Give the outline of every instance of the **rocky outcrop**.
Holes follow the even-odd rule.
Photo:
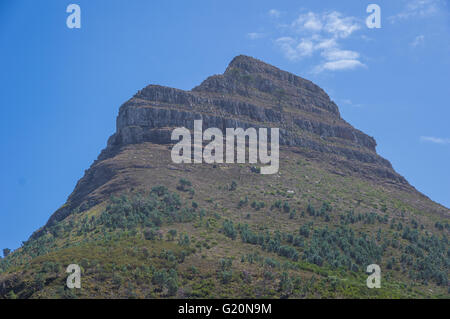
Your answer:
[[[150,85],[140,91],[131,99],[121,106],[117,120],[117,131],[108,141],[108,148],[135,143],[150,142],[165,144],[171,143],[170,136],[171,129],[178,127],[186,127],[192,129],[194,120],[202,118],[204,127],[217,127],[223,129],[227,127],[280,127],[280,141],[281,145],[307,147],[313,150],[339,155],[351,160],[380,165],[387,170],[392,170],[391,164],[376,154],[376,143],[373,138],[352,127],[341,118],[337,106],[321,88],[309,81],[250,57],[238,56],[230,64],[224,74],[212,76],[191,91],[187,91],[155,85]],[[398,181],[403,179],[398,175]]]
[[[223,74],[209,77],[198,86],[189,91],[155,85],[148,85],[120,107],[116,125],[116,132],[109,139],[106,148],[79,182],[65,205],[50,218],[47,226],[65,218],[75,208],[83,204],[87,208],[96,204],[98,200],[87,195],[113,179],[118,169],[105,162],[115,156],[120,149],[128,145],[149,142],[159,144],[169,144],[172,130],[177,127],[184,127],[192,129],[194,120],[203,119],[203,128],[216,127],[223,129],[230,127],[280,127],[280,142],[281,146],[298,148],[299,152],[312,152],[323,154],[323,161],[330,157],[357,172],[367,172],[402,188],[413,189],[404,178],[394,171],[390,163],[376,153],[376,143],[373,138],[356,129],[342,119],[337,106],[322,89],[312,82],[245,55],[234,58]],[[40,236],[44,227],[32,236]]]

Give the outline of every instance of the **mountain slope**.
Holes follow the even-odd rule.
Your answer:
[[[449,210],[421,194],[393,169],[388,161],[376,154],[376,141],[343,120],[336,105],[323,90],[311,82],[250,57],[238,56],[232,60],[224,74],[212,76],[190,91],[152,85],[147,86],[120,107],[116,133],[109,138],[107,146],[78,183],[65,205],[52,215],[46,225],[34,233],[24,245],[0,263],[0,296],[9,297],[231,297],[417,297],[448,296],[449,252],[448,240]],[[192,128],[195,119],[203,119],[203,128],[252,127],[280,127],[280,172],[273,175],[261,175],[253,164],[173,164],[170,155],[172,130],[177,127]],[[74,291],[64,288],[65,278],[64,268],[73,262],[83,267],[83,289]],[[382,289],[367,289],[365,269],[372,262],[381,265],[383,278]]]

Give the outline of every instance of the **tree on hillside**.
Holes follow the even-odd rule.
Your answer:
[[[3,254],[5,258],[11,253],[11,250],[8,248],[4,248],[3,250]]]
[[[283,273],[281,276],[279,284],[279,292],[281,293],[281,297],[283,298],[287,298],[292,294],[293,288],[293,284],[291,279],[289,278],[288,273],[284,272]]]
[[[169,241],[173,241],[177,234],[177,231],[174,229],[170,229],[168,232],[167,237]]]

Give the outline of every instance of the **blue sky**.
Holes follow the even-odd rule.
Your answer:
[[[44,224],[52,213],[65,202],[77,182],[105,146],[107,139],[115,130],[115,120],[119,106],[144,86],[153,83],[189,90],[210,75],[223,72],[233,57],[240,54],[250,55],[313,81],[325,89],[339,106],[343,118],[378,141],[378,153],[391,161],[395,169],[407,178],[410,183],[435,201],[450,207],[450,89],[450,5],[446,0],[332,1],[167,1],[75,0],[69,1],[1,0],[0,5],[0,128],[2,177],[0,183],[0,248],[17,248],[35,230]],[[365,24],[366,8],[372,2],[381,7],[382,28],[369,30]],[[69,29],[66,25],[66,8],[71,2],[81,6],[81,29]]]

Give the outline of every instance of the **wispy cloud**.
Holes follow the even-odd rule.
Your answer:
[[[279,18],[281,14],[280,11],[279,11],[275,9],[271,9],[271,11],[270,9],[268,13],[269,15],[270,16],[275,18]]]
[[[259,39],[265,37],[265,34],[263,33],[253,32],[249,32],[251,33],[247,33],[247,37],[253,40]]]
[[[353,101],[349,99],[336,99],[337,102],[343,104],[348,105],[350,106],[359,108],[364,106],[363,104],[359,104],[353,103]]]
[[[333,71],[346,70],[352,70],[361,67],[365,67],[365,65],[359,61],[358,60],[350,59],[341,59],[341,60],[326,62],[322,64],[317,66],[314,70],[315,73],[319,73],[325,70]]]
[[[316,45],[309,39],[303,39],[297,40],[291,37],[281,37],[276,39],[275,43],[279,46],[286,58],[292,61],[296,61],[301,59],[301,58],[310,56],[317,50]]]
[[[307,12],[309,13],[299,15],[299,17],[291,24],[293,28],[298,29],[300,32],[304,30],[315,31],[321,31],[323,27],[323,25],[321,17],[315,13],[311,12]]]
[[[440,144],[444,145],[446,144],[450,144],[450,138],[443,138],[435,137],[425,136],[421,136],[420,139],[421,142],[428,142],[436,144]]]
[[[422,45],[424,43],[425,37],[424,35],[419,35],[414,38],[414,39],[410,44],[412,47],[416,47]]]
[[[391,22],[396,22],[400,20],[403,20],[411,18],[420,18],[429,17],[434,15],[438,13],[444,4],[443,0],[409,0],[401,12],[395,15],[388,18]]]
[[[336,61],[337,60],[355,60],[359,58],[359,53],[354,51],[346,50],[342,50],[335,48],[331,48],[333,49],[322,51],[322,56],[326,58],[328,60]]]
[[[299,33],[312,32],[322,32],[336,38],[348,38],[352,33],[361,28],[355,17],[346,17],[336,11],[332,11],[334,12],[318,14],[313,12],[309,12],[305,14],[301,14],[291,23],[291,27]]]
[[[360,54],[355,51],[341,49],[341,42],[352,35],[356,31],[362,27],[356,19],[357,18],[344,16],[336,11],[323,13],[308,12],[300,15],[283,29],[286,34],[275,40],[276,45],[278,46],[286,58],[292,61],[298,61],[304,58],[319,54],[323,60],[320,65],[316,66],[313,71],[316,73],[328,70],[328,71],[351,70],[365,66],[360,60]]]

